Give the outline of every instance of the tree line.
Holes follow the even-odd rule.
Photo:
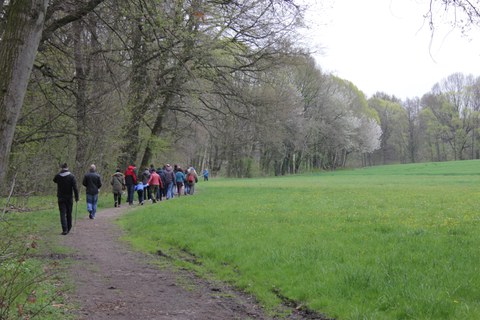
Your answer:
[[[35,0],[31,1],[0,1],[0,135],[0,180],[5,187],[15,178],[18,192],[47,192],[51,187],[52,176],[60,163],[67,162],[78,177],[93,162],[101,174],[110,175],[116,168],[134,164],[138,167],[159,166],[166,162],[209,169],[211,173],[234,177],[249,177],[257,175],[281,175],[312,170],[381,164],[479,158],[478,129],[479,79],[469,75],[455,74],[441,81],[422,97],[403,101],[382,92],[368,99],[353,83],[322,71],[307,50],[296,44],[304,8],[293,1],[281,0],[130,0],[126,1],[104,0],[62,1]]]

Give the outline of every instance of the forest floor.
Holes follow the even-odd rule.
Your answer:
[[[110,319],[130,320],[165,319],[289,319],[325,319],[318,315],[299,311],[293,308],[292,313],[285,317],[269,317],[253,297],[239,292],[223,283],[209,281],[194,275],[191,271],[178,269],[166,257],[149,255],[137,252],[131,249],[128,244],[120,240],[122,232],[114,222],[115,218],[129,210],[128,205],[121,208],[110,208],[97,212],[97,218],[91,221],[86,214],[81,214],[83,206],[79,203],[78,214],[83,217],[78,219],[72,231],[66,236],[59,235],[63,244],[73,250],[72,258],[73,262],[69,267],[68,275],[75,289],[69,295],[69,300],[78,306],[75,315],[78,319],[93,319],[97,320]]]

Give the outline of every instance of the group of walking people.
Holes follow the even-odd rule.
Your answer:
[[[60,214],[60,218],[62,229],[62,235],[66,235],[71,231],[72,227],[73,195],[77,203],[79,199],[79,193],[75,176],[70,172],[66,163],[61,165],[61,171],[55,176],[53,180],[57,185],[57,197]],[[96,171],[96,166],[92,164],[82,180],[83,185],[86,189],[86,195],[87,209],[90,219],[95,219],[96,214],[99,190],[102,186],[101,176]]]
[[[195,190],[195,185],[198,181],[198,176],[196,171],[193,167],[183,170],[180,166],[167,164],[160,168],[155,169],[153,163],[150,168],[146,168],[142,171],[138,172],[136,166],[130,165],[123,174],[120,168],[117,168],[115,173],[111,176],[110,183],[112,187],[115,207],[120,207],[122,202],[122,195],[126,190],[128,204],[133,205],[135,192],[137,193],[139,204],[143,205],[145,201],[150,200],[153,204],[164,199],[168,200],[180,195],[193,195]],[[57,197],[60,214],[60,218],[62,229],[62,235],[66,235],[72,230],[72,223],[73,201],[78,202],[79,198],[79,193],[75,176],[71,173],[66,163],[61,165],[61,171],[55,175],[53,180],[57,185]],[[96,215],[99,191],[102,186],[102,180],[100,176],[96,171],[96,167],[93,163],[83,178],[82,184],[86,189],[86,195],[87,209],[90,219],[95,219]],[[204,180],[208,182],[208,169],[203,171]]]
[[[127,198],[126,200],[129,205],[134,205],[135,192],[137,194],[138,202],[141,206],[147,201],[155,203],[164,199],[168,200],[180,195],[193,195],[195,191],[195,185],[198,181],[198,175],[196,171],[192,166],[185,170],[178,165],[171,166],[170,164],[166,164],[162,167],[157,168],[152,164],[149,168],[145,168],[141,171],[137,171],[137,169],[133,164],[128,167],[123,175],[119,168],[112,176],[111,183],[113,187],[114,203],[115,208],[121,206],[122,198],[122,194],[126,191]]]

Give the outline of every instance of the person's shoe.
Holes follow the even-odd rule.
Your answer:
[[[89,214],[89,218],[92,219],[93,219],[95,218],[91,215],[93,214]]]
[[[117,207],[117,202],[115,202],[114,205],[114,207]]]
[[[118,207],[119,208],[122,206],[119,204]]]
[[[62,235],[66,235],[69,233],[66,231],[64,231],[60,234]]]

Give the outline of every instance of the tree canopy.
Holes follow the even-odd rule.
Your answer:
[[[394,96],[380,92],[369,98],[351,82],[323,71],[306,48],[297,43],[297,30],[302,24],[304,6],[288,0],[253,0],[231,1],[205,0],[132,0],[121,2],[110,0],[56,1],[37,0],[29,2],[0,0],[0,74],[5,75],[0,78],[0,182],[10,181],[18,174],[16,190],[46,192],[59,163],[67,162],[76,174],[81,174],[93,162],[104,176],[131,163],[141,168],[172,163],[210,169],[211,173],[239,177],[291,174],[311,170],[390,163],[479,158],[478,111],[480,103],[479,79],[472,75],[454,74],[442,80],[423,96],[402,101]],[[478,25],[477,4],[467,1],[431,1],[428,18],[435,25],[435,6],[464,13],[463,27]],[[30,174],[33,167],[37,169],[33,179]]]

